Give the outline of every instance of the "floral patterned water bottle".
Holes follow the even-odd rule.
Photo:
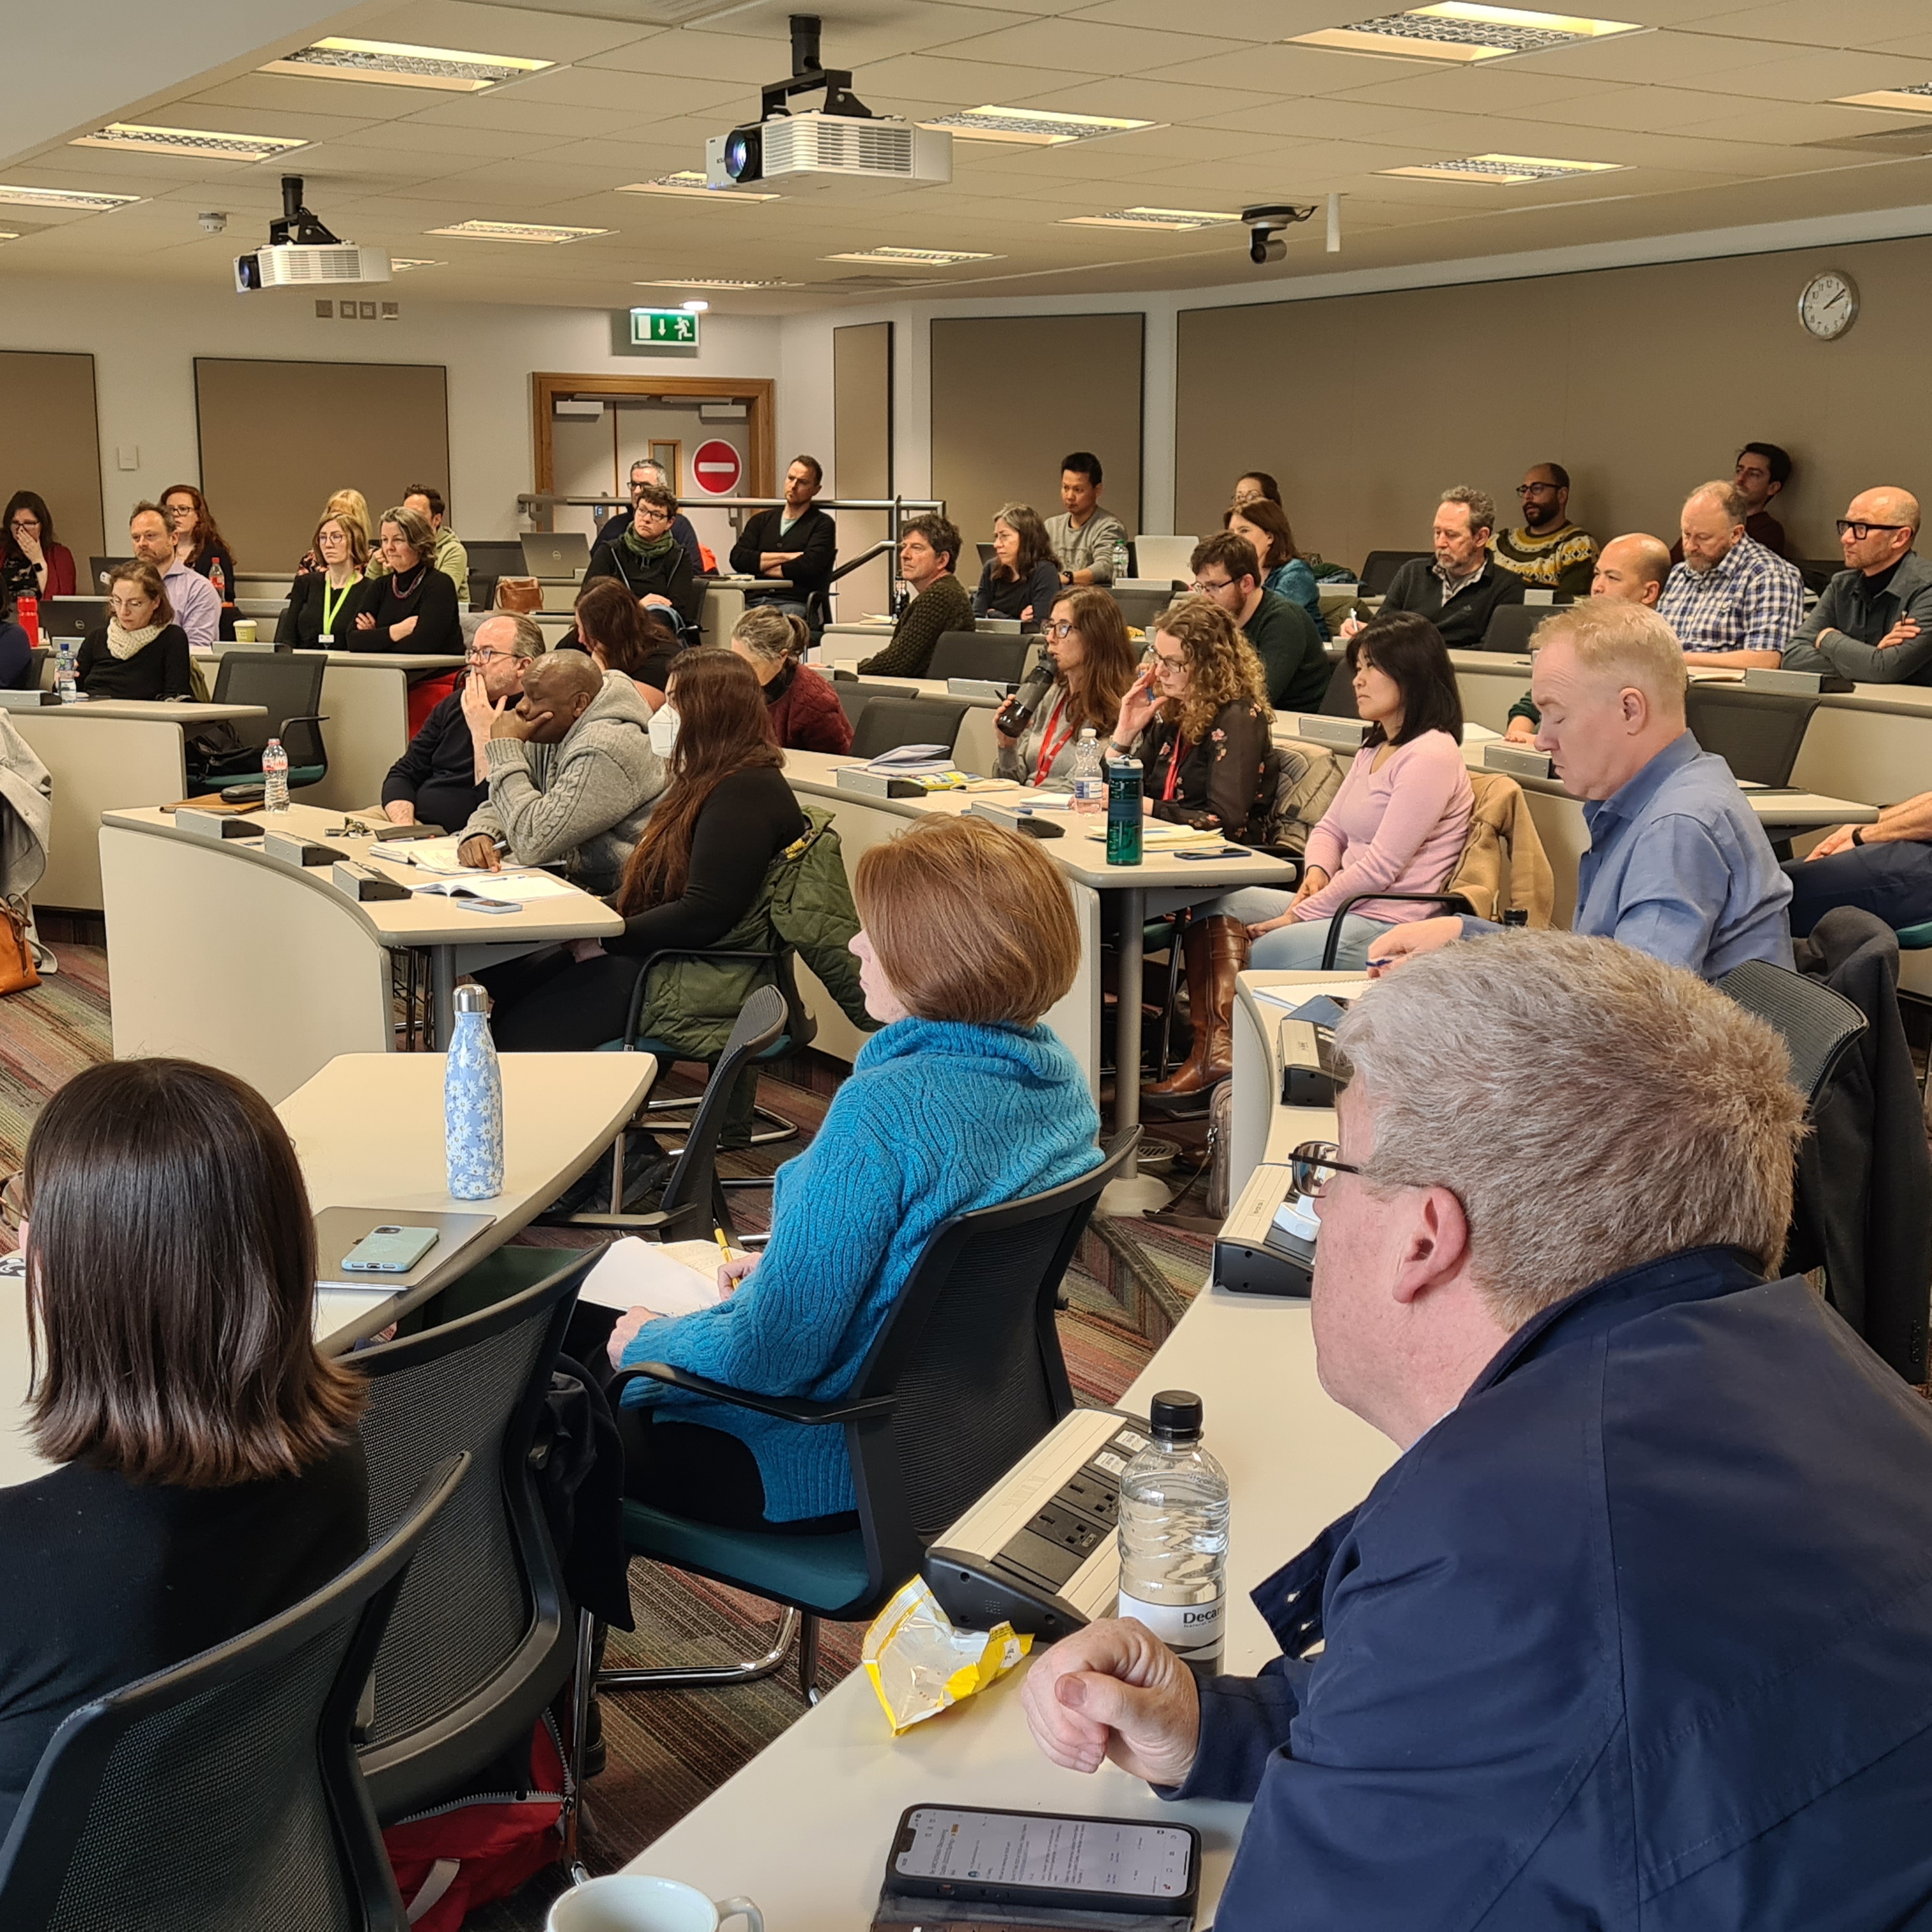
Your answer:
[[[502,1192],[504,1168],[502,1092],[500,1066],[488,1024],[484,992],[472,984],[456,989],[454,1026],[446,1054],[445,1108],[448,1192],[460,1200],[493,1198]]]

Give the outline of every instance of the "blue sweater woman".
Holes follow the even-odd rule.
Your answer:
[[[753,1392],[827,1400],[846,1394],[933,1229],[949,1216],[1060,1186],[1098,1164],[1098,1114],[1077,1063],[1048,1027],[992,1026],[909,1017],[889,1025],[865,1043],[808,1149],[777,1173],[771,1240],[757,1269],[715,1308],[646,1323],[624,1353],[623,1366],[658,1360]],[[627,1387],[624,1400],[736,1436],[753,1452],[764,1488],[766,1519],[776,1523],[836,1514],[856,1507],[842,1430],[797,1425],[643,1381]]]
[[[1325,638],[1330,634],[1321,611],[1319,592],[1312,570],[1305,560],[1297,556],[1268,573],[1264,587],[1304,607],[1316,624],[1318,634]]]

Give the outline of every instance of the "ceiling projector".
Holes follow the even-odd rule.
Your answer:
[[[301,176],[282,176],[284,214],[271,222],[269,245],[235,258],[235,284],[238,292],[251,292],[272,287],[333,286],[388,281],[392,278],[391,260],[386,251],[343,242],[303,205],[304,180]]]
[[[862,185],[886,187],[946,183],[951,180],[951,134],[892,118],[874,116],[850,91],[851,71],[824,68],[820,56],[821,22],[817,16],[792,16],[790,20],[794,73],[762,88],[760,118],[707,141],[706,175],[710,186],[722,189],[760,182],[793,190]],[[794,114],[787,104],[796,96],[823,91],[824,104],[819,110]]]

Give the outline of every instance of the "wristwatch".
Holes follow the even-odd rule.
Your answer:
[[[1864,842],[1863,826],[1854,826],[1851,836],[1851,843],[1853,847],[1863,847]]]

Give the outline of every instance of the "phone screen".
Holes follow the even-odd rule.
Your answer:
[[[1180,1898],[1190,1889],[1192,1839],[1184,1830],[1148,1824],[933,1808],[918,1809],[912,1815],[913,1842],[896,1857],[896,1870],[904,1876],[1150,1898]]]

